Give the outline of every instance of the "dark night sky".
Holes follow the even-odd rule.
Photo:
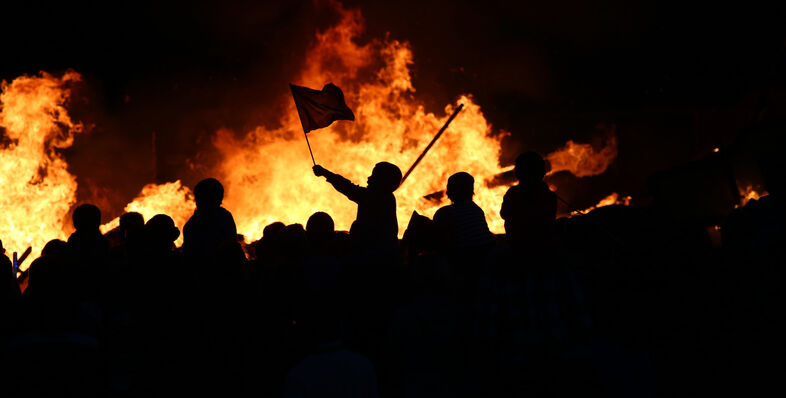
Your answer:
[[[346,7],[359,7],[367,21],[367,39],[389,36],[412,43],[414,54],[414,86],[431,111],[438,111],[460,93],[473,93],[494,126],[514,132],[502,160],[504,164],[523,148],[548,152],[568,139],[589,140],[596,132],[597,123],[616,123],[620,141],[620,160],[606,178],[633,192],[641,189],[642,175],[699,157],[711,147],[728,145],[751,118],[762,94],[784,89],[784,13],[748,1],[729,7],[711,4],[641,1],[546,2],[402,0],[395,2],[346,1]],[[168,180],[172,171],[196,150],[195,145],[223,125],[240,131],[273,119],[276,109],[270,107],[303,62],[299,57],[316,32],[337,21],[329,2],[192,1],[188,2],[130,2],[122,6],[101,2],[75,4],[26,2],[1,5],[3,40],[0,56],[0,80],[44,70],[55,73],[70,68],[82,73],[87,81],[82,108],[73,111],[96,126],[89,138],[81,137],[66,154],[82,186],[108,185],[113,176],[93,171],[89,178],[78,171],[98,161],[142,162],[133,151],[148,152],[150,130],[161,136],[157,179]],[[136,192],[153,172],[129,176],[129,191]],[[90,139],[89,152],[78,143]],[[642,163],[644,151],[652,159]]]

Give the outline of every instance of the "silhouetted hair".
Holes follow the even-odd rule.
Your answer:
[[[463,172],[458,172],[449,177],[447,184],[447,194],[450,200],[454,202],[471,200],[474,193],[474,178],[469,173]]]
[[[547,164],[541,155],[533,151],[529,151],[523,153],[518,156],[515,162],[515,171],[516,177],[520,180],[532,181],[535,180],[542,180],[547,171]]]
[[[144,229],[145,234],[151,242],[160,243],[170,243],[175,241],[180,235],[180,231],[175,225],[173,220],[168,215],[162,214],[158,214],[153,217],[145,224]]]
[[[213,178],[208,178],[199,182],[194,189],[194,196],[197,207],[219,207],[223,201],[224,189],[221,183],[217,180]]]
[[[129,234],[133,235],[143,230],[145,224],[143,216],[137,212],[128,212],[121,215],[119,222],[120,222],[119,227],[121,236],[123,239],[127,238]]]
[[[331,216],[324,212],[316,212],[308,219],[306,227],[306,236],[309,241],[315,243],[321,243],[329,241],[333,239],[335,234],[334,226],[334,222]]]
[[[41,253],[42,256],[47,256],[62,257],[66,255],[68,251],[68,245],[66,242],[59,239],[53,239],[46,243]]]
[[[394,164],[387,162],[380,162],[376,164],[372,173],[377,172],[379,179],[379,187],[384,190],[392,192],[397,189],[401,182],[402,174],[399,168]]]
[[[283,222],[276,221],[264,227],[263,232],[263,239],[272,239],[287,226]]]
[[[75,209],[72,216],[73,225],[77,231],[97,230],[99,228],[101,220],[101,212],[97,206],[90,204],[82,204]]]

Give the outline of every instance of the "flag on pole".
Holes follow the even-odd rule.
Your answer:
[[[295,104],[300,118],[304,133],[331,125],[336,120],[354,120],[354,115],[351,109],[345,104],[343,92],[338,87],[331,83],[326,84],[321,91],[291,84],[290,86]]]

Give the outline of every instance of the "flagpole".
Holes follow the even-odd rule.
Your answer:
[[[436,135],[404,175],[399,186],[403,185],[404,182],[413,170],[419,163],[425,155],[443,133],[452,121],[463,108],[463,104],[460,104],[446,122]]]
[[[307,144],[312,160],[313,165],[316,166],[315,160],[314,159],[313,152],[312,152],[308,138],[308,134],[307,134],[304,129],[304,133]]]
[[[300,109],[296,103],[296,109],[298,113],[299,120],[301,121],[301,127],[302,127],[307,144],[312,161],[313,165],[316,166],[316,162],[315,162],[312,150],[308,139],[308,135],[304,124],[303,123],[303,118]],[[290,88],[294,99],[295,94],[294,93],[294,89],[292,84],[290,82]]]

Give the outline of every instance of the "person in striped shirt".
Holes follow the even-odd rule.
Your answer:
[[[454,254],[458,252],[473,251],[480,249],[487,249],[493,246],[495,242],[493,234],[489,231],[484,212],[472,199],[474,195],[474,178],[466,172],[458,172],[449,177],[447,184],[447,195],[452,203],[437,210],[433,218],[434,223],[438,232],[439,247],[448,253]]]

